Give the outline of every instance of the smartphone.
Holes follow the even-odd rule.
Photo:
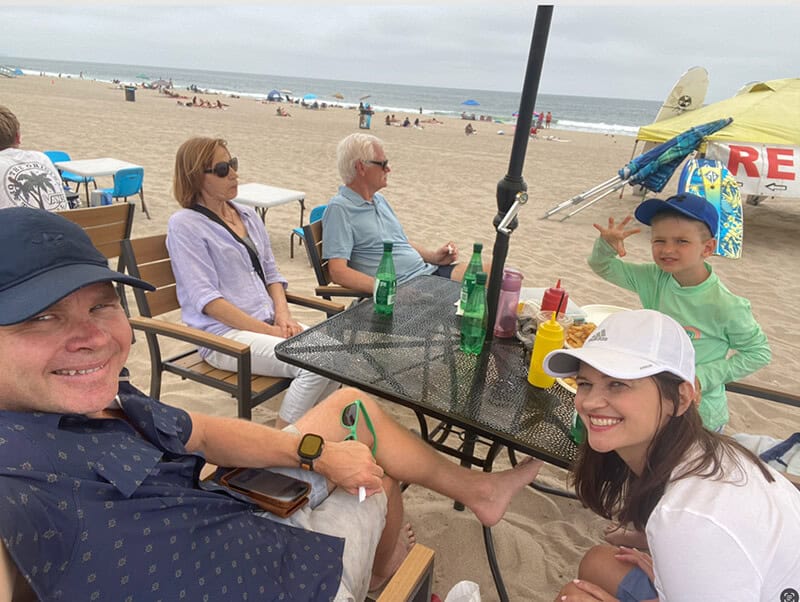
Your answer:
[[[235,489],[248,493],[267,496],[282,502],[291,502],[305,496],[309,489],[309,485],[304,481],[285,475],[258,468],[236,469],[222,477],[222,482]]]

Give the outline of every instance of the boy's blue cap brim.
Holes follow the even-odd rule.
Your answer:
[[[717,237],[719,216],[715,207],[703,197],[688,193],[680,193],[664,200],[655,198],[646,200],[637,207],[634,213],[637,220],[643,224],[650,225],[653,217],[657,214],[664,211],[676,211],[690,218],[706,224],[711,232],[712,237]]]

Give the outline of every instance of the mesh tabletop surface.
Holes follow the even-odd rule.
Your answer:
[[[563,467],[569,466],[577,449],[569,437],[573,407],[571,394],[557,384],[546,391],[532,386],[527,381],[527,367],[521,343],[515,339],[494,339],[480,356],[466,355],[459,350],[459,319],[455,314],[455,303],[460,293],[460,283],[434,276],[422,276],[398,287],[393,317],[375,315],[371,301],[361,303],[279,344],[275,354],[282,360],[406,406],[422,413],[461,426],[479,435]]]

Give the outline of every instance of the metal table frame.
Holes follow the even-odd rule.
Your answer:
[[[460,283],[434,276],[421,276],[398,288],[394,315],[389,318],[375,315],[371,302],[361,303],[279,344],[275,355],[282,360],[410,408],[419,419],[422,436],[438,449],[461,459],[463,466],[477,465],[488,473],[499,450],[506,445],[513,463],[515,450],[566,469],[575,457],[576,447],[569,437],[573,409],[572,395],[557,385],[545,391],[527,384],[525,359],[522,345],[516,340],[494,339],[480,356],[468,356],[459,351],[459,326],[454,304],[460,293]],[[456,427],[464,430],[464,444],[458,451],[445,446],[440,431],[428,432],[425,415],[442,421],[444,430]],[[490,566],[501,601],[508,598],[496,558],[490,528],[483,527],[484,541]],[[475,457],[474,446],[483,441],[490,447],[484,458]]]

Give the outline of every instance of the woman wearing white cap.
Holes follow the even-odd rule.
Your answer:
[[[728,602],[794,602],[800,599],[800,494],[791,483],[731,439],[704,429],[695,402],[694,348],[680,325],[670,318],[652,309],[617,313],[603,321],[581,349],[552,351],[545,359],[545,370],[555,377],[577,376],[576,408],[589,433],[573,471],[578,499],[598,514],[645,531],[651,555],[632,548],[596,546],[583,557],[576,580],[565,585],[555,600],[563,601],[724,600]]]

